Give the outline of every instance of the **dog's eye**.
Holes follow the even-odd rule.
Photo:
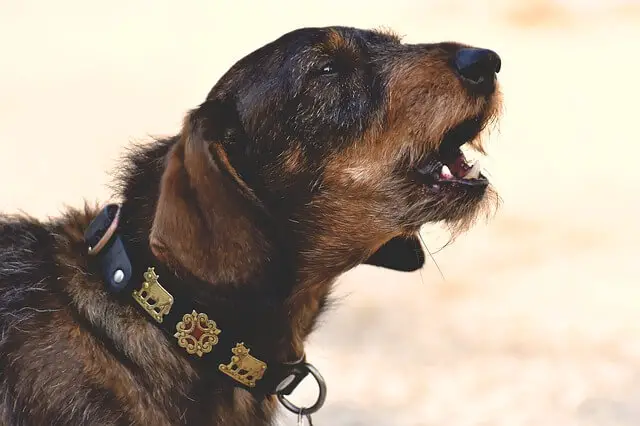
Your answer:
[[[323,64],[319,67],[319,73],[323,75],[328,75],[337,73],[338,69],[335,62],[331,61]]]

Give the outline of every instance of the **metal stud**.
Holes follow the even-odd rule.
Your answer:
[[[116,270],[113,276],[113,279],[115,283],[121,283],[125,277],[124,273],[121,269],[117,269],[119,270]]]

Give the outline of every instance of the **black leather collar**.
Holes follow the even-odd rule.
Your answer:
[[[157,275],[153,265],[149,265],[143,276],[132,276],[133,268],[122,237],[118,232],[120,208],[116,203],[105,206],[88,227],[84,236],[89,254],[99,269],[108,292],[129,301],[139,309],[173,341],[185,355],[209,374],[217,374],[224,377],[236,386],[246,389],[258,397],[263,397],[270,394],[277,394],[282,403],[283,395],[289,395],[306,376],[311,372],[320,386],[321,394],[316,411],[322,405],[326,391],[322,378],[313,367],[306,363],[304,358],[290,363],[281,363],[265,358],[259,353],[254,352],[250,342],[246,342],[224,323],[218,322],[214,313],[207,313],[206,309],[183,294],[171,293],[162,286],[162,276]]]

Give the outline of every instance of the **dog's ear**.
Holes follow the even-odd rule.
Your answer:
[[[411,272],[419,269],[424,265],[425,259],[425,255],[417,235],[410,236],[399,236],[392,239],[383,245],[363,263],[402,272]]]
[[[229,162],[226,151],[230,138],[239,125],[237,117],[228,103],[216,100],[208,100],[185,117],[180,138],[172,148],[167,158],[160,186],[160,191],[150,233],[151,250],[157,258],[178,270],[185,270],[202,279],[213,283],[221,277],[230,278],[244,272],[235,270],[239,260],[251,255],[248,251],[250,246],[237,241],[250,242],[255,232],[248,212],[255,211],[255,196],[235,171]]]

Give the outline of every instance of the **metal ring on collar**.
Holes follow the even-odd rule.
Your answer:
[[[307,416],[316,412],[324,405],[327,393],[326,383],[324,379],[317,369],[312,365],[308,363],[304,363],[303,365],[311,374],[317,382],[319,390],[319,394],[315,403],[309,407],[299,407],[291,402],[281,393],[277,393],[277,397],[280,403],[288,410],[296,414]]]

